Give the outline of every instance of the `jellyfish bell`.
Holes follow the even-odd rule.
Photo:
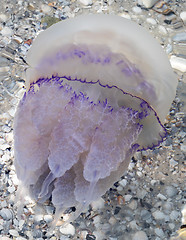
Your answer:
[[[122,176],[130,161],[131,156],[138,150],[151,148],[163,141],[166,133],[163,123],[175,96],[177,81],[173,73],[168,60],[160,45],[154,40],[152,36],[141,27],[131,21],[118,16],[97,14],[78,17],[59,22],[39,34],[28,52],[27,59],[29,66],[27,73],[26,86],[27,90],[17,109],[14,126],[15,164],[18,177],[24,186],[36,200],[43,201],[52,195],[53,202],[57,210],[55,221],[69,205],[68,199],[70,194],[72,203],[77,209],[74,219],[90,203],[104,194],[109,187]]]

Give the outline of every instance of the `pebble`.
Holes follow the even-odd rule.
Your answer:
[[[4,36],[9,37],[13,35],[13,33],[12,29],[8,27],[4,27],[1,31],[1,34]]]
[[[7,190],[8,190],[8,192],[12,194],[14,191],[15,193],[15,187],[13,186],[9,186]]]
[[[132,209],[133,210],[137,209],[137,201],[136,200],[132,200],[128,205],[128,207]]]
[[[181,151],[186,152],[186,144],[181,144],[180,147]]]
[[[170,61],[172,68],[173,68],[180,71],[181,72],[186,72],[186,59],[179,57],[175,57],[177,56],[172,55],[170,59]]]
[[[75,227],[71,224],[69,224],[65,226],[61,226],[60,228],[60,232],[65,235],[69,235],[74,236],[75,234]]]
[[[165,219],[165,214],[162,212],[158,210],[156,210],[156,211],[152,213],[153,217],[157,220],[161,220]]]
[[[167,31],[165,27],[161,25],[158,26],[159,33],[163,35],[167,35]]]
[[[179,216],[180,215],[178,211],[174,210],[170,213],[170,217],[172,221],[175,221]]]
[[[123,187],[125,187],[127,184],[127,180],[125,179],[121,179],[123,180],[119,181],[119,184]]]
[[[171,186],[166,186],[164,189],[167,196],[171,198],[175,196],[176,194],[177,196],[178,191],[175,187]]]
[[[148,238],[145,232],[143,231],[137,231],[132,238],[132,240],[148,240]]]
[[[184,23],[185,21],[186,23],[186,11],[184,11],[180,13],[180,17]]]
[[[95,211],[103,208],[105,203],[105,200],[104,202],[103,198],[98,199],[100,200],[95,201],[94,200],[91,204],[93,210]]]
[[[175,42],[186,42],[186,32],[179,32],[181,33],[177,33],[177,34],[173,36],[172,40]]]
[[[147,8],[151,8],[157,1],[158,3],[158,0],[142,0],[143,5]]]
[[[146,21],[149,23],[153,25],[156,25],[157,23],[155,19],[151,18],[147,18]]]
[[[51,7],[45,4],[42,4],[41,7],[42,12],[46,14],[50,13],[52,11]]]
[[[0,216],[5,220],[9,220],[13,218],[13,216],[12,211],[6,208],[2,208],[0,211]]]
[[[5,125],[2,127],[2,130],[6,133],[8,133],[12,130],[11,129],[9,126]]]
[[[146,196],[147,192],[145,189],[138,189],[137,192],[137,197],[141,199],[142,199]]]
[[[6,15],[2,13],[0,15],[0,22],[6,22],[8,18],[7,15]]]
[[[46,223],[49,223],[53,221],[53,217],[50,215],[44,215],[44,219]]]
[[[100,230],[96,230],[98,231],[94,231],[93,234],[95,238],[89,238],[87,239],[92,240],[96,239],[103,240],[105,239],[105,234]]]
[[[133,195],[128,195],[130,194],[126,195],[125,194],[124,198],[126,202],[129,202],[131,200],[132,196]]]
[[[134,13],[138,14],[142,13],[142,9],[139,7],[136,6],[132,8],[132,9]]]
[[[9,71],[10,69],[10,67],[8,66],[3,66],[5,67],[0,67],[0,73],[4,73],[5,71],[5,73]]]
[[[39,214],[35,216],[34,219],[36,222],[39,222],[43,220],[43,215],[41,214]]]
[[[80,3],[86,6],[92,5],[93,3],[93,1],[91,0],[79,0]]]
[[[121,13],[120,16],[122,17],[130,20],[131,18],[129,14],[127,13]]]
[[[167,199],[163,194],[159,193],[157,196],[158,198],[162,200],[166,200]]]
[[[144,219],[145,221],[149,219],[151,217],[151,213],[148,211],[144,209],[143,209],[140,214],[143,221]]]
[[[15,237],[18,237],[19,235],[18,231],[14,229],[10,229],[9,232],[9,234]]]
[[[156,235],[162,239],[163,239],[164,235],[165,235],[162,229],[160,228],[155,228],[154,233],[155,231]]]
[[[171,167],[176,167],[174,166],[178,165],[178,162],[171,158],[169,162],[169,163]]]

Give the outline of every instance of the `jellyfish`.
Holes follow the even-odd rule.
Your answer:
[[[93,201],[101,197],[126,171],[132,157],[136,151],[151,149],[160,144],[166,136],[166,131],[163,124],[176,92],[177,81],[165,53],[153,37],[146,30],[131,21],[115,15],[92,14],[65,20],[55,24],[39,34],[27,54],[27,62],[29,66],[26,72],[26,91],[18,106],[14,123],[15,168],[20,184],[18,192],[18,202],[23,201],[25,195],[29,194],[35,201],[43,203],[50,198],[56,209],[54,219],[54,225],[63,213],[71,206],[75,206],[76,210],[70,219],[76,219],[81,212]]]

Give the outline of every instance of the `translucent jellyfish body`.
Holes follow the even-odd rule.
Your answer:
[[[160,45],[144,29],[133,22],[120,17],[109,15],[89,15],[63,21],[56,24],[39,34],[28,53],[27,60],[29,66],[26,83],[27,90],[17,109],[14,126],[15,152],[15,164],[17,175],[21,182],[21,189],[19,199],[25,194],[25,188],[35,200],[42,202],[51,197],[56,210],[56,221],[67,208],[76,206],[76,218],[88,204],[102,196],[111,185],[120,178],[127,169],[131,156],[138,150],[147,149],[156,146],[162,141],[166,133],[163,123],[175,95],[177,82],[171,68],[168,60]]]

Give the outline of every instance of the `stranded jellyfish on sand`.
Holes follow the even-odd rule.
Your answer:
[[[162,142],[166,134],[163,123],[173,100],[175,96],[177,82],[171,68],[168,60],[160,45],[154,40],[152,36],[141,27],[134,23],[121,17],[109,15],[88,15],[66,20],[53,25],[37,37],[28,53],[27,60],[29,66],[27,73],[26,86],[27,90],[17,109],[14,126],[15,152],[15,166],[20,185],[18,191],[18,201],[20,205],[27,193],[35,200],[42,203],[51,197],[53,203],[56,208],[54,224],[67,208],[75,206],[77,210],[70,220],[75,218],[92,202],[104,194],[109,187],[122,176],[127,168],[131,158],[136,151],[152,148]]]

